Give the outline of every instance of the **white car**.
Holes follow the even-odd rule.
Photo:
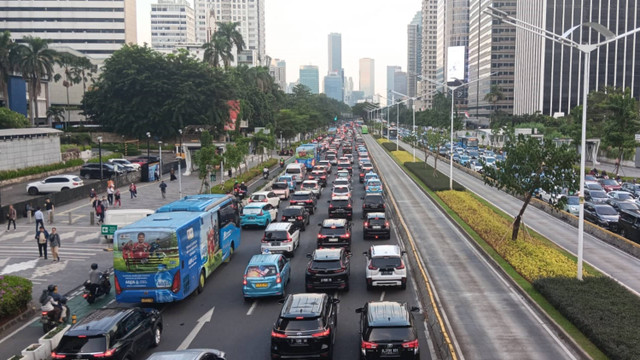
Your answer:
[[[278,195],[272,191],[262,191],[258,192],[254,192],[248,200],[249,203],[256,202],[269,202],[274,208],[278,208],[280,204],[280,199]]]
[[[51,176],[43,180],[36,182],[29,183],[26,187],[26,191],[27,191],[29,195],[37,195],[41,193],[48,193],[64,191],[84,185],[83,180],[76,175],[54,175],[56,176]]]
[[[402,258],[405,253],[396,245],[378,245],[370,247],[369,251],[363,253],[367,256],[366,273],[367,290],[371,290],[374,286],[398,286],[402,289],[406,289],[407,279],[407,271],[404,262]]]
[[[351,190],[348,186],[344,186],[340,185],[342,186],[334,186],[332,190],[331,198],[339,197],[344,196],[351,197]]]
[[[350,181],[345,178],[339,178],[335,180],[334,179],[333,185],[334,187],[339,186],[346,186],[350,188],[351,188],[351,181]]]
[[[300,233],[299,229],[289,222],[276,222],[268,225],[265,231],[265,233],[261,241],[261,251],[263,254],[274,253],[282,253],[286,254],[290,257],[294,257],[294,250],[299,247]]]
[[[115,158],[113,159],[109,159],[108,162],[110,163],[119,165],[126,169],[130,169],[136,171],[140,170],[141,169],[141,165],[137,163],[133,163],[126,159],[122,158]]]
[[[319,184],[318,181],[312,180],[306,180],[302,182],[300,189],[303,190],[307,190],[312,192],[317,197],[315,198],[320,198],[322,193],[322,188]]]
[[[336,179],[344,178],[350,181],[351,180],[351,176],[348,170],[340,170],[337,172]]]

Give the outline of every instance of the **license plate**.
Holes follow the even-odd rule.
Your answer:
[[[371,227],[374,229],[381,229],[381,226],[375,226]]]
[[[280,242],[271,242],[270,245],[273,246],[280,246]]]
[[[395,355],[399,354],[399,349],[395,348],[384,348],[381,353],[383,354],[381,355]]]
[[[141,303],[153,303],[154,301],[154,299],[152,298],[142,298],[141,301]]]
[[[384,275],[392,275],[393,271],[381,271],[381,274]]]
[[[307,339],[293,339],[292,341],[292,345],[306,345],[308,341]]]
[[[268,287],[268,283],[256,283],[255,286],[257,288],[264,288]]]
[[[332,282],[332,279],[330,278],[325,278],[321,279],[321,282]]]
[[[339,240],[336,238],[331,238],[330,237],[329,242],[336,242]]]
[[[255,219],[255,216],[248,216],[248,219],[252,219],[251,220]]]
[[[290,222],[295,222],[295,219],[291,218],[287,220]]]

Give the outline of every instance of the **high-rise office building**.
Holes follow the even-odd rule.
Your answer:
[[[265,0],[243,0],[242,2],[235,0],[195,0],[196,24],[196,41],[200,43],[204,43],[210,40],[210,36],[215,30],[215,23],[224,22],[239,22],[238,30],[242,34],[245,45],[245,50],[242,54],[238,54],[238,61],[241,63],[270,65],[265,63],[266,59],[265,40]]]
[[[137,43],[136,7],[135,0],[112,0],[78,1],[52,0],[47,2],[21,1],[0,1],[3,9],[0,19],[0,28],[11,32],[12,38],[19,43],[24,36],[32,36],[50,40],[53,47],[67,47],[97,59],[103,59],[108,57],[126,43]]]
[[[305,86],[310,89],[311,93],[315,94],[319,94],[319,71],[317,66],[313,65],[304,65],[300,66],[299,73],[299,83]]]
[[[279,86],[282,91],[286,91],[287,87],[286,76],[286,64],[285,60],[276,59],[272,59],[269,68],[270,75],[274,78],[274,82],[279,85]]]
[[[359,90],[363,91],[365,99],[373,98],[375,91],[375,66],[374,59],[368,58],[363,58],[359,60]]]
[[[470,121],[480,125],[487,125],[492,112],[496,110],[506,114],[513,114],[514,84],[515,54],[515,43],[516,31],[515,27],[499,21],[494,21],[492,17],[482,12],[487,6],[491,6],[507,13],[512,16],[516,16],[516,0],[496,2],[489,0],[470,0],[469,48],[469,61],[468,65],[470,81],[481,78],[482,80],[470,84],[468,88],[468,110],[470,117]],[[503,99],[493,102],[485,100],[485,96],[490,92],[493,85],[503,94]]]
[[[342,77],[339,73],[335,72],[331,72],[331,73],[324,77],[324,92],[328,97],[342,102],[344,99],[343,94]]]
[[[417,106],[422,109],[431,108],[433,96],[436,89],[436,84],[423,79],[435,80],[437,72],[436,52],[437,50],[437,0],[422,0],[422,62],[422,67],[421,72],[422,78],[419,83],[418,89],[421,96],[421,101],[417,102]]]
[[[182,0],[157,0],[157,3],[151,4],[151,42],[152,48],[159,50],[164,49],[173,49],[177,47],[181,44],[191,44],[195,43],[195,13],[190,1]]]
[[[341,34],[337,33],[330,33],[328,36],[328,73],[334,72],[338,73],[342,72],[342,55],[341,38]]]
[[[514,114],[526,114],[538,111],[545,115],[567,114],[576,106],[582,104],[584,100],[582,96],[584,59],[582,53],[570,47],[561,45],[531,33],[517,29],[515,44],[516,51],[515,70]],[[519,19],[560,35],[574,26],[587,22],[601,24],[616,34],[621,34],[639,27],[640,0],[617,1],[563,0],[543,0],[539,1],[517,1],[517,13]],[[603,46],[591,53],[589,87],[591,91],[609,86],[623,88],[629,87],[634,98],[640,97],[640,34],[635,34]],[[605,40],[597,33],[583,26],[572,33],[571,38],[582,43],[595,43]]]
[[[344,90],[344,102],[350,106],[352,106],[356,103],[354,103],[352,95],[353,91],[353,81],[352,77],[349,77],[344,79],[343,92]]]
[[[401,71],[401,67],[399,66],[387,66],[387,75],[386,82],[387,92],[386,96],[387,100],[387,105],[391,105],[392,104],[392,100],[394,97],[393,92],[391,92],[395,90],[395,76],[396,72]]]
[[[403,99],[407,97],[399,94],[407,95],[407,85],[408,77],[407,73],[399,70],[394,73],[394,86],[395,96],[394,94],[395,99]]]
[[[422,12],[417,12],[407,29],[408,48],[407,59],[407,95],[410,97],[415,97],[417,93],[417,83],[418,79],[417,75],[421,75],[422,69]]]

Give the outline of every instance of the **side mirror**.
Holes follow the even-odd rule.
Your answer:
[[[334,298],[333,297],[332,301],[333,304],[337,304],[340,303],[340,299]]]
[[[322,223],[318,223],[318,226],[322,226]]]
[[[411,307],[410,311],[413,312],[419,312],[420,310],[420,308],[418,307],[413,306],[415,307]]]
[[[406,255],[407,252],[403,250],[402,252],[401,250],[401,254],[403,255]]]
[[[363,255],[368,256],[368,252],[366,250],[365,252],[364,250]]]
[[[311,259],[312,258],[312,254],[311,253],[307,253],[306,256],[307,258]]]
[[[356,311],[354,312],[358,313],[362,313],[364,310],[364,308],[358,308],[354,310]]]

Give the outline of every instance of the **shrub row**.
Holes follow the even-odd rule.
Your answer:
[[[380,137],[376,138],[376,140],[379,144],[383,144],[389,142],[386,138],[383,138]]]
[[[254,178],[262,175],[262,171],[264,167],[270,168],[278,163],[279,160],[275,158],[271,158],[264,162],[259,164],[252,168],[242,174],[228,180],[224,182],[226,183],[216,185],[211,188],[212,193],[221,194],[226,194],[232,191],[235,182],[247,182]]]
[[[74,159],[69,161],[45,165],[37,166],[14,170],[6,170],[0,171],[0,181],[5,180],[31,175],[62,169],[83,165],[84,161],[80,159]]]
[[[441,191],[436,194],[467,224],[481,237],[489,244],[522,276],[530,282],[540,278],[561,276],[570,277],[575,275],[577,271],[577,264],[557,249],[550,247],[538,240],[527,235],[525,229],[521,226],[517,241],[511,241],[512,224],[509,220],[497,215],[488,207],[482,204],[468,193],[459,191]]]
[[[433,191],[441,191],[450,189],[448,176],[438,171],[434,171],[433,167],[421,161],[416,162],[404,162],[405,167],[421,180],[423,183]],[[454,180],[453,183],[453,189],[459,191],[464,191],[466,188]]]
[[[630,292],[625,288],[613,280],[607,277],[588,277],[581,281],[574,278],[564,277],[542,278],[533,282],[534,287],[565,317],[570,321],[602,351],[612,359],[637,359],[640,355],[640,336],[638,332],[640,328],[640,298]]]
[[[402,163],[411,162],[414,160],[413,155],[408,152],[403,150],[399,151],[391,151],[391,154]],[[417,158],[415,159],[419,161],[419,158],[415,157]]]
[[[390,152],[395,151],[407,151],[401,146],[397,146],[397,143],[388,141],[381,144],[386,150]]]
[[[27,279],[16,276],[6,275],[0,275],[0,324],[7,318],[17,315],[24,310],[31,299],[32,287],[32,283]]]

